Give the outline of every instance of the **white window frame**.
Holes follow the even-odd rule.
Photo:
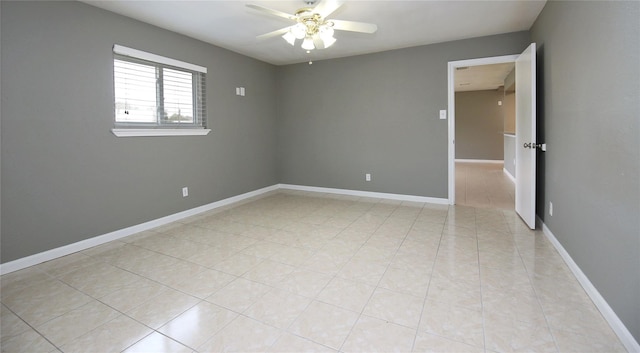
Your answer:
[[[206,115],[198,118],[202,121],[202,126],[196,126],[185,128],[172,128],[159,124],[148,127],[135,124],[119,123],[115,123],[115,127],[111,130],[114,135],[119,137],[156,136],[198,136],[207,135],[211,130],[206,128],[207,124]],[[113,50],[114,55],[120,56],[124,56],[136,59],[169,66],[177,68],[206,74],[207,68],[205,67],[173,59],[150,53],[139,50],[118,45],[114,45]],[[194,112],[198,109],[194,105]],[[114,57],[114,63],[116,58]]]

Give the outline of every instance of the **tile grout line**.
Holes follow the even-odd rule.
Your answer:
[[[480,263],[480,246],[477,231],[477,217],[478,217],[476,208],[474,208],[475,232],[476,245],[477,249],[478,271],[478,275],[480,294],[480,298],[482,321],[482,327],[483,347],[486,353],[487,349],[487,342],[486,323],[484,303],[484,298],[482,284],[482,267]]]
[[[444,234],[444,228],[448,221],[450,211],[452,207],[449,205],[447,208],[447,214],[444,220],[440,234],[440,238],[439,238],[435,256],[431,266],[429,282],[427,289],[425,293],[419,318],[414,339],[412,343],[412,349],[411,347],[412,353],[415,349],[415,345],[420,331],[420,327],[422,323],[422,318],[424,314],[427,301],[433,278],[433,273],[440,249],[440,245],[442,241]]]
[[[342,349],[352,333],[354,328],[358,323],[360,319],[364,314],[364,312],[376,291],[379,287],[379,285],[387,271],[392,261],[392,259],[388,264],[377,283],[374,287],[374,289],[367,300],[354,323],[351,327],[349,331],[338,350],[338,351],[342,351]],[[394,211],[393,211],[385,218],[385,222],[382,222],[376,229],[376,231],[372,232],[372,237],[380,228],[391,216],[398,208],[401,204],[397,205],[399,206],[394,207]],[[395,258],[398,250],[406,238],[408,233],[415,223],[415,218],[411,226],[405,235],[402,241],[394,253],[393,258]],[[364,246],[365,242],[360,248],[360,249]],[[422,210],[424,206],[420,209]]]
[[[518,253],[520,261],[522,264],[526,272],[528,281],[531,287],[534,292],[536,298],[536,302],[537,302],[544,317],[544,320],[550,335],[553,340],[554,345],[556,349],[556,352],[560,352],[557,340],[551,328],[548,318],[541,301],[539,296],[538,291],[533,283],[532,278],[530,272],[525,263],[519,248],[514,239],[515,248]]]

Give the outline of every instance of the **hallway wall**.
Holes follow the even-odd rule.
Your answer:
[[[455,92],[455,159],[503,160],[504,156],[503,141],[503,135],[504,117],[503,106],[498,105],[498,101],[503,101],[504,95],[502,89],[490,90],[459,92]]]
[[[595,2],[567,1],[548,1],[531,30],[532,40],[538,44],[538,140],[547,144],[547,152],[539,153],[538,196],[537,213],[634,336],[640,342],[640,216],[640,118],[640,1]],[[549,216],[549,202],[553,202],[553,216]]]

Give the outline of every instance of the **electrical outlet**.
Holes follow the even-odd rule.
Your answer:
[[[365,176],[365,181],[371,181],[371,175],[370,173],[366,173]]]
[[[552,202],[549,202],[549,215],[552,216],[553,216],[553,206]]]
[[[183,197],[187,197],[188,195],[188,187],[183,187],[182,190],[182,195]]]

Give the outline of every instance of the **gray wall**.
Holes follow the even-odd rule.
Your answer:
[[[276,67],[180,35],[77,2],[2,2],[1,20],[2,122],[2,244],[1,261],[6,262],[192,208],[277,183],[276,158],[276,120]],[[207,119],[212,131],[208,136],[117,138],[110,132],[114,119],[113,106],[112,47],[115,43],[197,64],[207,67]],[[246,86],[247,97],[235,97],[236,86]],[[189,186],[190,197],[181,198],[182,186]]]
[[[516,178],[516,167],[515,158],[516,150],[515,139],[515,135],[510,134],[508,135],[504,135],[503,139],[504,157],[504,163],[503,167],[507,170],[512,177]]]
[[[504,80],[504,96],[503,101],[504,123],[504,133],[511,133],[515,134],[515,124],[516,120],[515,117],[516,113],[515,102],[515,67]]]
[[[498,101],[504,101],[504,92],[500,90],[485,90],[481,91],[455,92],[455,159],[503,160],[504,156],[503,149],[503,132],[504,120],[503,106],[498,106]]]
[[[510,91],[506,91],[503,102],[504,120],[504,131],[507,133],[511,133],[515,134],[516,121],[515,117],[516,113],[515,100],[515,89]]]
[[[635,337],[640,342],[640,99],[640,2],[562,2],[550,1],[531,29],[532,40],[538,43],[539,82],[539,120],[541,140],[547,143],[548,152],[542,154],[539,163],[543,174],[539,176],[538,214]],[[548,216],[548,202],[553,202],[554,217]]]
[[[529,39],[528,31],[417,47],[348,58],[279,67],[278,150],[280,179],[283,183],[414,195],[447,198],[447,121],[438,119],[438,110],[447,108],[447,61],[459,60],[519,53],[527,46]],[[372,173],[372,182],[365,182],[365,173]]]

